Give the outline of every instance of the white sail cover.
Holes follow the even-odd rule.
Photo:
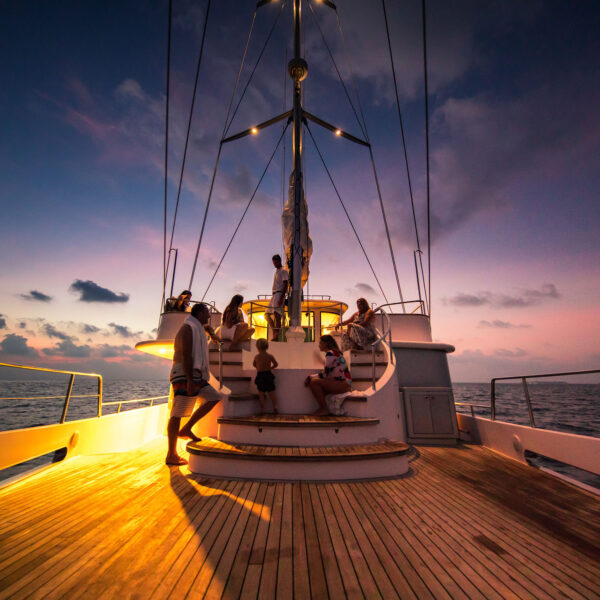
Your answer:
[[[291,256],[291,251],[294,239],[294,205],[295,201],[294,178],[294,172],[292,172],[289,179],[289,183],[287,201],[284,208],[282,216],[282,226],[286,260],[288,264]],[[307,217],[308,213],[308,209],[303,188],[301,188],[301,213],[300,217],[301,231],[302,263],[302,288],[305,285],[309,275],[309,263],[312,252],[312,241],[309,234],[308,221]]]

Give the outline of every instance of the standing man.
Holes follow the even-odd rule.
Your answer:
[[[175,337],[173,362],[170,377],[174,396],[170,419],[167,426],[168,440],[168,452],[166,458],[166,465],[184,465],[188,462],[177,454],[177,437],[190,438],[196,442],[199,438],[192,433],[192,427],[213,408],[222,397],[208,382],[210,376],[207,334],[216,342],[218,339],[208,324],[210,314],[208,306],[202,303],[196,303]],[[191,416],[184,427],[180,429],[181,418]],[[201,400],[201,405],[194,411],[197,399]]]
[[[265,313],[266,320],[272,329],[272,336],[271,341],[278,341],[280,331],[282,322],[282,317],[284,313],[284,300],[288,289],[289,277],[288,271],[282,267],[282,258],[277,254],[272,257],[273,264],[276,270],[274,276],[272,288],[272,297]]]

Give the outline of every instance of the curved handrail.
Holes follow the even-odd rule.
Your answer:
[[[391,363],[394,364],[394,355],[391,349],[391,321],[388,314],[382,310],[383,306],[389,306],[387,305],[382,305],[373,310],[374,314],[378,312],[386,319],[387,328],[382,324],[383,333],[375,341],[371,343],[372,361],[372,377],[373,389],[376,390],[376,348],[379,343],[384,342],[387,335],[389,338],[389,354]]]

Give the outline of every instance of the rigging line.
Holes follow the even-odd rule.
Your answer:
[[[282,132],[266,166],[262,173],[256,186],[237,225],[231,238],[222,256],[202,297],[202,301],[204,300],[229,249],[236,235],[255,196],[261,183],[264,178],[271,163],[287,130],[289,123],[288,123]]]
[[[366,137],[365,131],[359,117],[346,86],[344,82],[330,47],[327,42],[322,29],[313,8],[312,3],[308,0],[308,4],[314,21],[320,33],[321,37],[330,57],[344,91],[363,135]]]
[[[165,300],[165,296],[167,276],[167,257],[166,259],[167,249],[166,245],[167,239],[167,198],[168,176],[168,152],[169,130],[169,112],[170,78],[171,46],[172,14],[172,0],[169,0],[168,15],[167,57],[166,82],[166,106],[165,129],[165,144],[164,167],[164,196],[163,219],[163,287],[161,305],[161,314]]]
[[[416,215],[413,191],[408,159],[405,134],[402,117],[399,96],[397,80],[390,35],[387,13],[385,4],[385,0],[382,0],[382,5],[386,30],[387,39],[394,85],[395,95],[403,148],[410,198],[418,252],[421,257],[421,248]],[[421,259],[421,268],[423,280],[424,281],[423,267]],[[426,303],[427,301],[427,293],[424,288]]]
[[[368,147],[376,185],[381,210],[385,228],[388,244],[393,266],[396,281],[399,294],[400,300],[403,303],[404,301],[402,292],[395,258],[386,214],[379,182],[379,180],[376,169],[374,157],[371,144]],[[406,306],[402,303],[403,312],[406,312]]]
[[[389,301],[376,274],[373,266],[362,243],[355,227],[343,201],[337,187],[327,166],[310,128],[306,123],[306,128],[315,147],[325,170],[350,224],[362,251],[375,279],[382,294],[387,304],[389,304]]]
[[[203,30],[198,59],[193,92],[189,115],[185,142],[182,163],[180,173],[177,195],[169,246],[169,254],[167,262],[167,272],[169,268],[170,254],[172,247],[177,217],[183,178],[186,161],[188,147],[196,96],[200,70],[205,40],[211,1],[212,0],[208,0],[206,10]]]
[[[208,212],[212,197],[216,175],[223,144],[222,140],[225,136],[226,131],[228,127],[229,118],[241,76],[250,41],[255,23],[257,13],[255,9],[252,19],[246,43],[236,78],[232,95],[229,104],[222,132],[214,168],[211,180],[207,202],[205,209],[200,233],[189,283],[188,289],[191,290],[200,249],[206,222]]]
[[[378,178],[371,144],[366,123],[366,121],[354,75],[349,58],[340,18],[337,9],[336,11],[337,21],[344,49],[357,99],[359,109],[364,125],[366,141],[369,143],[369,152],[377,189],[389,247],[397,285],[399,293],[400,299],[403,303],[403,298],[395,259],[392,246],[390,234],[384,207]],[[406,312],[406,307],[402,303],[403,311]]]
[[[238,102],[228,123],[224,132],[223,137],[227,134],[235,117],[248,88],[270,40],[285,6],[287,2],[282,2],[279,12],[271,28],[254,66],[248,79]],[[247,45],[244,54],[244,59],[246,55]]]
[[[364,134],[366,141],[370,143],[366,122],[359,93],[351,63],[341,23],[341,20],[337,9],[335,12],[339,31],[346,60],[347,65],[349,70],[354,91],[356,96],[360,114],[363,122],[364,130]]]
[[[426,11],[425,0],[422,0],[422,16],[423,38],[423,54],[424,76],[425,116],[426,154],[427,201],[427,249],[428,271],[428,283],[427,287],[429,296],[428,309],[429,316],[431,316],[431,228],[430,205],[430,166],[429,143],[429,119],[428,96],[428,80],[426,32]]]

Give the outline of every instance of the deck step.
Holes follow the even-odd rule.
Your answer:
[[[218,418],[218,438],[229,443],[252,444],[275,446],[328,446],[334,444],[362,444],[375,442],[381,435],[378,431],[379,419],[348,416],[319,416],[295,414],[266,414],[262,415],[238,416],[224,416]]]
[[[350,366],[353,367],[359,367],[363,366],[368,367],[372,367],[374,363],[370,362],[361,362],[351,361]],[[385,361],[379,361],[375,362],[375,367],[382,366],[387,366],[389,362]]]
[[[365,418],[346,416],[338,416],[328,415],[328,416],[277,414],[265,414],[263,415],[255,415],[243,417],[219,417],[216,421],[220,424],[230,424],[259,427],[275,427],[287,428],[291,427],[312,428],[319,427],[326,428],[362,425],[372,425],[380,423],[378,418]]]
[[[242,361],[222,361],[221,365],[228,366],[241,366],[243,365]],[[217,359],[216,361],[210,360],[209,364],[212,365],[219,365],[219,361]]]
[[[224,382],[239,381],[245,381],[249,382],[252,378],[249,376],[224,376],[223,379]]]
[[[198,442],[187,443],[187,450],[190,454],[189,467],[192,472],[209,476],[224,478],[259,479],[294,481],[302,480],[337,481],[395,477],[408,471],[408,452],[410,447],[405,443],[394,441],[387,441],[379,443],[327,446],[283,446],[228,443],[211,438],[204,438]]]

